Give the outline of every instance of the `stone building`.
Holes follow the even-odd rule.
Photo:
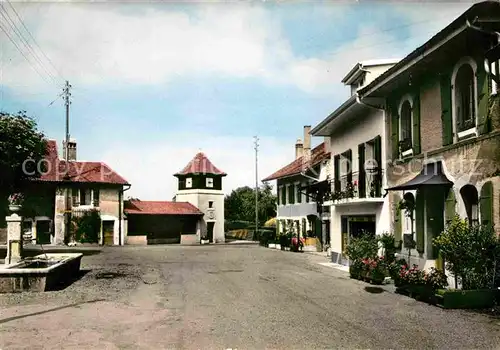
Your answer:
[[[386,162],[388,185],[387,189],[392,209],[392,229],[398,241],[403,243],[400,247],[402,253],[421,268],[442,267],[442,262],[431,240],[440,234],[456,213],[470,222],[494,226],[500,234],[500,124],[498,110],[497,83],[499,70],[498,40],[500,3],[496,1],[486,1],[474,5],[423,45],[415,50],[359,92],[362,101],[383,108],[386,114],[388,137]]]

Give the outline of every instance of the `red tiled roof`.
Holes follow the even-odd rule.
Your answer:
[[[106,164],[102,162],[92,162],[70,161],[68,173],[70,182],[85,182],[127,185],[129,184],[126,180],[115,172]],[[39,180],[51,182],[69,181],[65,179],[66,174],[65,161],[59,159],[57,149],[57,143],[53,140],[49,140],[47,143],[47,153],[44,166],[46,167],[45,171],[42,175]]]
[[[178,176],[178,175],[201,174],[209,174],[225,176],[228,175],[213,165],[209,159],[208,159],[204,153],[199,152],[188,164],[184,169],[173,175]]]
[[[272,174],[261,181],[268,181],[299,174],[304,171],[311,167],[314,167],[322,161],[330,157],[330,152],[325,152],[325,143],[323,142],[311,150],[311,157],[309,161],[306,160],[304,156],[300,157]]]
[[[125,202],[124,210],[126,214],[134,214],[167,215],[204,215],[200,210],[190,203],[186,202],[153,201],[148,201],[133,200]]]

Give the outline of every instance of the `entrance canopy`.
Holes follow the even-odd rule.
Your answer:
[[[443,172],[442,167],[442,161],[425,164],[420,173],[416,177],[409,181],[401,185],[400,185],[386,189],[386,196],[388,191],[414,190],[419,188],[423,186],[452,186],[453,182],[449,180]]]

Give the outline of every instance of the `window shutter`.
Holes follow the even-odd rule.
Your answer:
[[[478,98],[477,107],[478,105],[477,112],[478,112],[477,119],[477,127],[479,134],[485,134],[490,131],[490,127],[488,117],[489,108],[490,88],[489,81],[483,66],[479,65],[477,73],[477,94]]]
[[[413,128],[412,132],[413,138],[413,154],[420,154],[421,150],[421,146],[420,125],[420,97],[418,93],[414,95],[412,115],[413,119]]]
[[[441,116],[442,122],[442,140],[443,146],[452,144],[453,142],[452,110],[451,95],[452,92],[450,78],[448,74],[443,74],[440,78],[441,107],[442,112]]]
[[[280,203],[280,201],[281,197],[280,199],[281,192],[278,186],[277,197],[277,204],[279,207]]]
[[[365,178],[366,180],[365,169],[365,144],[363,143],[358,145],[358,168],[359,170],[358,175],[359,173],[358,181],[358,189],[359,197],[362,198],[366,197],[366,183]]]
[[[450,188],[446,199],[445,206],[445,225],[448,225],[453,219],[456,213],[456,202],[457,204],[455,193],[452,188]]]
[[[397,109],[397,108],[394,104],[390,106],[391,122],[391,132],[392,154],[392,159],[393,161],[399,158],[399,117]]]
[[[98,207],[100,202],[99,189],[94,189],[93,192],[93,205],[97,207]]]
[[[416,240],[416,247],[418,252],[422,254],[425,250],[425,222],[424,224],[425,217],[424,212],[425,208],[424,197],[422,192],[419,189],[417,192],[415,208],[415,212]]]
[[[296,188],[297,188],[297,203],[301,203],[302,199],[301,184],[299,183]]]
[[[377,172],[372,180],[372,181],[376,181],[375,186],[375,197],[381,197],[382,175],[382,149],[381,151],[382,145],[381,137],[382,136],[378,135],[374,138],[374,152],[375,160],[377,164]]]
[[[290,184],[289,189],[289,195],[290,199],[289,204],[294,204],[295,202],[295,198],[294,194],[295,190],[295,186],[294,184]]]
[[[480,194],[480,203],[481,223],[482,225],[491,226],[494,224],[492,219],[493,217],[493,186],[491,181],[488,181],[482,186]]]
[[[394,224],[394,237],[396,242],[401,242],[402,240],[402,211],[398,209],[398,205],[401,199],[400,195],[396,194],[395,196],[394,194],[393,216]]]
[[[347,152],[346,150],[345,156],[348,160],[347,171],[347,181],[350,183],[352,183],[352,151],[350,148]]]
[[[310,202],[310,199],[309,194],[306,189],[305,193],[306,191],[305,198],[305,202],[308,203]],[[311,184],[309,182],[308,183],[307,181],[306,184],[307,186]]]
[[[284,184],[282,188],[282,194],[281,192],[282,198],[282,205],[286,205],[287,204],[286,201],[286,187]]]
[[[335,191],[340,191],[340,155],[335,155],[334,158],[334,187]]]

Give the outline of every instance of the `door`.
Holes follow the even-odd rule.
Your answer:
[[[36,240],[37,244],[49,244],[51,243],[50,230],[50,221],[48,220],[38,220],[36,223]]]
[[[207,237],[210,243],[214,242],[213,241],[214,224],[216,224],[213,222],[208,222],[207,225]]]
[[[114,245],[114,221],[103,221],[102,224],[103,240],[103,244],[106,245]]]

